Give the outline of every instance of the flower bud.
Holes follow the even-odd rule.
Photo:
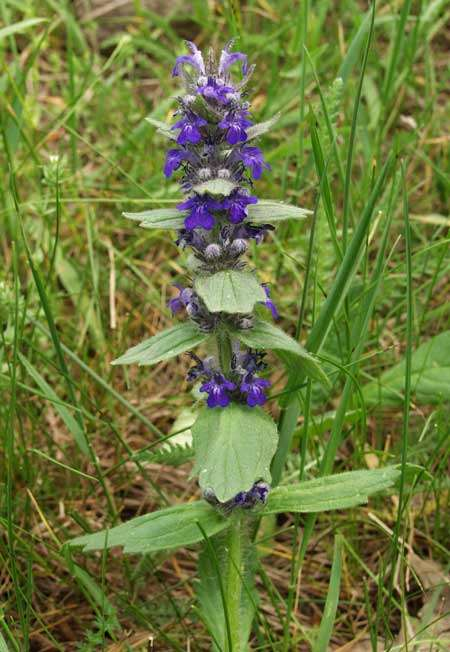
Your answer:
[[[204,253],[205,253],[205,257],[208,259],[215,259],[219,258],[222,254],[222,248],[217,244],[214,243],[207,246]]]
[[[243,253],[247,250],[247,242],[243,239],[237,238],[239,239],[234,240],[231,245],[230,248],[230,252],[234,255],[239,255]]]
[[[200,168],[197,173],[199,178],[203,180],[207,180],[208,179],[211,177],[211,169],[207,167],[203,168]]]

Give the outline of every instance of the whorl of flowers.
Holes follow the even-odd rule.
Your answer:
[[[177,245],[192,248],[199,270],[210,273],[231,269],[242,269],[245,265],[241,257],[248,250],[248,240],[260,242],[272,226],[268,224],[256,225],[249,222],[248,207],[259,200],[253,193],[253,180],[260,178],[264,170],[270,169],[258,147],[251,144],[253,124],[245,90],[253,68],[248,68],[246,54],[231,51],[232,41],[223,49],[218,62],[211,51],[205,59],[194,43],[188,42],[190,54],[177,57],[172,76],[182,78],[185,94],[177,98],[176,120],[171,129],[174,145],[167,151],[164,169],[165,177],[171,177],[175,172],[180,174],[180,186],[187,198],[177,205],[184,217],[184,228],[179,231]],[[259,353],[234,350],[230,370],[221,370],[217,361],[211,357],[203,361],[196,358],[197,363],[188,376],[188,380],[201,380],[200,392],[207,393],[207,404],[210,408],[227,406],[232,400],[243,402],[252,407],[264,404],[270,382],[256,375],[265,368]],[[179,295],[168,303],[174,313],[185,310],[190,318],[204,331],[214,331],[222,321],[240,330],[252,327],[252,315],[210,313],[192,288],[177,285]],[[271,300],[268,287],[264,286],[267,301],[263,302],[275,318],[279,317],[276,308]]]

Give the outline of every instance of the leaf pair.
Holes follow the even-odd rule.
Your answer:
[[[100,550],[120,546],[124,548],[124,552],[132,554],[145,554],[192,545],[205,539],[202,530],[208,538],[224,530],[230,525],[231,519],[222,515],[205,502],[198,501],[192,503],[182,504],[140,516],[113,528],[75,538],[69,542],[69,546],[82,546],[85,551]],[[272,491],[261,515],[287,511],[300,513],[305,512],[317,512],[348,507],[366,503],[369,496],[379,491],[391,488],[400,474],[396,467],[387,467],[383,469],[356,471],[333,475],[285,487],[281,486]]]
[[[252,311],[256,303],[266,300],[265,293],[253,274],[233,270],[197,278],[194,289],[204,301],[211,312],[240,313],[247,313]],[[232,332],[243,344],[251,348],[276,351],[295,373],[300,372],[328,386],[328,379],[315,357],[310,354],[294,339],[270,323],[257,319],[251,329]],[[114,361],[113,364],[128,364],[151,365],[171,358],[189,350],[205,342],[209,335],[201,330],[191,322],[183,322],[131,348],[123,355]]]
[[[310,210],[271,200],[259,200],[257,204],[248,206],[248,222],[255,224],[275,223],[290,219],[302,219],[311,214]],[[122,213],[127,218],[139,222],[139,226],[150,229],[171,229],[176,230],[184,228],[184,222],[187,212],[180,211],[175,207],[170,208],[159,208],[135,213],[127,212]],[[200,194],[207,192],[213,195],[228,195],[233,189],[233,184],[225,180],[215,179],[201,184],[194,189]]]

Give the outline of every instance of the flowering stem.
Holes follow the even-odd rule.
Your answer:
[[[229,372],[231,367],[232,353],[232,348],[231,339],[228,333],[223,329],[217,336],[217,340],[218,354],[221,370],[224,375],[227,375]]]
[[[241,652],[241,596],[242,588],[241,577],[242,555],[242,545],[241,516],[237,513],[231,517],[232,522],[228,530],[228,534],[226,543],[227,561],[226,596],[226,602],[230,627],[231,639],[231,649],[226,652]]]

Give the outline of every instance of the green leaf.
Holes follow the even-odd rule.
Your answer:
[[[207,193],[215,196],[220,195],[228,196],[235,189],[237,184],[226,179],[216,178],[217,179],[212,179],[193,186],[193,191],[199,194],[203,194]]]
[[[178,444],[168,444],[165,446],[161,447],[156,450],[151,450],[143,451],[134,455],[132,459],[141,462],[166,465],[177,467],[193,459],[194,455],[194,451],[192,447],[188,445]]]
[[[256,124],[252,126],[247,129],[247,141],[251,140],[260,136],[270,130],[280,118],[280,114],[279,113],[274,116],[268,120],[261,123]]]
[[[84,551],[101,550],[118,546],[123,547],[125,553],[138,553],[143,554],[185,546],[191,545],[203,540],[203,534],[197,523],[199,522],[208,536],[212,536],[225,529],[229,524],[228,520],[204,501],[198,501],[190,503],[178,505],[140,516],[113,528],[75,538],[67,543],[71,546],[82,546]]]
[[[419,404],[439,404],[450,400],[450,331],[445,331],[419,346],[412,356],[411,363],[411,392],[415,402]],[[368,384],[363,389],[363,395],[367,403],[391,406],[402,404],[405,379],[405,360],[383,373],[379,379]]]
[[[302,219],[313,213],[310,210],[271,200],[261,200],[256,204],[252,204],[248,206],[248,221],[257,224],[261,224],[278,222],[290,219]]]
[[[198,571],[198,579],[196,583],[196,591],[199,608],[200,616],[213,640],[212,652],[222,652],[227,649],[228,642],[224,601],[220,588],[219,579],[226,583],[227,575],[227,567],[222,548],[228,544],[224,534],[220,534],[208,541],[214,550],[210,550],[207,545],[199,556]],[[255,576],[257,564],[256,547],[247,543],[244,535],[240,543],[246,547],[242,555],[243,563],[240,569],[243,583],[241,597],[240,624],[241,641],[244,650],[250,635],[252,623],[255,613],[255,608],[258,603],[258,597],[255,587]]]
[[[123,216],[134,221],[139,222],[139,226],[150,229],[180,229],[184,227],[184,218],[187,213],[183,211],[179,211],[174,207],[170,208],[154,209],[136,213],[124,212]]]
[[[354,471],[331,475],[293,485],[276,487],[270,492],[267,504],[261,515],[281,512],[297,512],[301,513],[318,512],[351,507],[366,503],[371,494],[392,487],[401,472],[394,466],[382,469]]]
[[[222,575],[223,568],[218,565],[219,562],[212,558],[212,553],[205,547],[199,557],[198,566],[198,578],[196,586],[197,601],[201,618],[207,628],[208,632],[213,639],[213,643],[212,648],[213,652],[218,652],[226,649],[227,641],[226,622],[224,608],[224,600],[220,588],[219,579]],[[211,540],[211,544],[214,545],[214,540]]]
[[[272,419],[261,409],[231,403],[227,408],[204,408],[198,418],[192,429],[196,461],[194,472],[198,473],[200,486],[204,489],[208,488],[213,490],[218,500],[222,502],[227,501],[241,491],[248,491],[255,482],[262,479],[271,482],[270,463],[277,445],[277,428]]]
[[[318,636],[312,647],[312,652],[327,652],[329,648],[329,644],[333,630],[339,598],[342,564],[342,539],[337,534],[335,541],[329,587],[325,605],[319,629]]]
[[[283,331],[269,322],[261,320],[256,320],[253,327],[247,330],[236,331],[236,336],[245,344],[250,348],[261,349],[270,349],[276,352],[284,352],[294,357],[299,360],[293,365],[294,369],[297,367],[299,371],[312,378],[319,381],[327,386],[330,384],[328,378],[315,358],[309,353],[295,340]]]
[[[208,338],[208,334],[200,331],[198,327],[191,322],[183,322],[146,340],[131,348],[124,354],[112,362],[113,365],[138,363],[140,366],[145,365],[152,365],[165,360],[172,358],[197,346],[203,342]]]
[[[145,120],[157,129],[157,132],[167,138],[172,140],[176,140],[177,136],[176,132],[172,130],[170,125],[168,125],[164,122],[155,119],[150,117],[146,117]]]
[[[256,276],[252,273],[233,270],[225,270],[212,275],[198,277],[195,281],[195,290],[205,303],[210,312],[243,313],[248,313],[252,311],[256,302],[265,302],[266,298],[264,290],[258,282]]]

